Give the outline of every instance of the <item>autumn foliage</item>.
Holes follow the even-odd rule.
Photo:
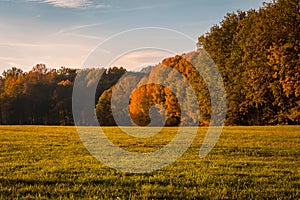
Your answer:
[[[196,124],[208,126],[211,121],[211,95],[206,82],[214,83],[211,73],[204,81],[203,77],[209,70],[209,63],[204,55],[205,50],[214,61],[222,77],[226,92],[226,125],[259,125],[300,124],[300,5],[298,0],[278,0],[271,3],[266,3],[258,10],[240,11],[228,14],[219,24],[212,27],[209,32],[199,37],[196,51],[164,59],[160,64],[146,68],[138,72],[128,72],[122,67],[118,68],[82,70],[80,74],[86,76],[82,84],[83,91],[88,91],[93,86],[97,87],[94,102],[96,116],[100,125],[117,125],[112,111],[119,105],[123,109],[117,109],[119,117],[124,118],[121,125],[131,125],[135,124],[145,126],[155,121],[164,121],[163,125],[175,126]],[[72,113],[72,93],[75,77],[78,76],[79,70],[63,67],[59,69],[50,69],[42,64],[38,64],[30,72],[24,72],[18,68],[14,68],[4,71],[0,79],[0,124],[49,124],[70,125],[74,124]],[[87,118],[79,123],[83,125],[92,125]],[[112,94],[116,94],[115,104],[111,103]],[[83,120],[86,113],[84,108],[80,110]],[[201,75],[194,65],[201,66]],[[118,83],[122,77],[122,84]],[[192,87],[187,87],[188,83]],[[196,96],[196,100],[191,97]],[[199,109],[200,113],[195,112]]]

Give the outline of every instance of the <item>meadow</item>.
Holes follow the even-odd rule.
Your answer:
[[[167,167],[150,173],[138,174],[121,172],[106,166],[91,156],[82,143],[74,127],[42,126],[0,126],[0,199],[7,199],[155,199],[300,199],[300,126],[248,127],[225,127],[219,140],[214,149],[205,158],[199,159],[198,154],[207,128],[200,127],[197,135],[192,145],[182,157]],[[152,151],[161,147],[169,142],[174,135],[175,128],[166,128],[159,134],[149,139],[135,139],[120,133],[118,127],[104,127],[105,131],[109,134],[109,138],[117,145],[125,149],[139,152]]]

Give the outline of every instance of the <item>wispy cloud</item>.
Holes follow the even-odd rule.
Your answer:
[[[90,35],[84,34],[69,33],[67,33],[64,35],[77,37],[93,40],[97,40],[101,41],[99,40],[104,40],[104,39],[103,37]]]
[[[38,44],[16,43],[8,44],[0,43],[0,52],[2,52],[0,59],[0,64],[1,70],[9,68],[13,66],[20,67],[26,71],[31,69],[31,67],[38,63],[43,63],[52,68],[57,68],[63,65],[68,66],[80,67],[82,63],[88,54],[92,46],[87,45],[83,46],[83,44],[79,43],[66,43],[62,44],[58,43],[49,42],[47,43]]]
[[[81,30],[93,27],[99,26],[105,23],[93,23],[91,24],[86,24],[74,26],[67,27],[60,30],[54,34],[54,36],[65,35],[79,37],[88,39],[101,40],[104,38],[102,37],[90,35],[84,33],[80,33]]]
[[[120,57],[112,63],[112,66],[122,66],[130,70],[137,71],[144,67],[146,67],[151,65],[155,65],[162,61],[165,57],[175,56],[169,52],[164,51],[160,50],[143,50],[141,51],[135,51]]]
[[[25,0],[27,1],[34,2],[47,3],[52,5],[56,7],[71,8],[102,8],[111,7],[108,5],[104,4],[100,4],[95,2],[91,0]]]
[[[12,47],[41,47],[42,45],[33,44],[29,43],[0,43],[0,48],[1,46]]]
[[[68,33],[83,29],[97,26],[104,24],[105,23],[91,23],[93,24],[88,24],[73,26],[62,29],[56,33],[57,35],[61,34]]]
[[[129,12],[143,10],[152,9],[156,7],[157,6],[142,6],[140,7],[135,7],[131,8],[119,9],[113,10],[116,12]]]

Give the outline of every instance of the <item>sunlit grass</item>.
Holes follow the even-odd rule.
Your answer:
[[[152,199],[156,198],[163,199],[256,199],[300,199],[300,126],[259,127],[226,127],[223,132],[217,144],[207,157],[200,159],[198,154],[207,128],[200,128],[194,142],[187,152],[178,160],[166,168],[148,174],[134,174],[119,172],[102,164],[90,155],[83,145],[74,127],[14,126],[0,126],[0,195],[1,199],[18,198],[88,199]],[[114,143],[125,149],[139,152],[152,151],[168,143],[174,136],[175,128],[166,128],[159,134],[149,139],[138,139],[122,134],[117,127],[105,127],[105,132]]]

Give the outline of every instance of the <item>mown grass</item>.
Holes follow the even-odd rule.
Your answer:
[[[0,199],[7,199],[106,199],[300,199],[300,126],[259,127],[226,127],[214,149],[203,160],[197,157],[206,128],[199,128],[199,132],[194,142],[187,152],[178,160],[167,167],[160,170],[144,174],[135,174],[119,172],[104,165],[91,156],[82,144],[74,127],[15,126],[0,126]],[[134,140],[121,134],[116,127],[105,127],[106,133],[112,133],[110,137],[116,145],[135,151],[153,150],[169,141],[174,135],[174,128],[165,128],[161,134],[154,137],[155,141],[143,140]]]

